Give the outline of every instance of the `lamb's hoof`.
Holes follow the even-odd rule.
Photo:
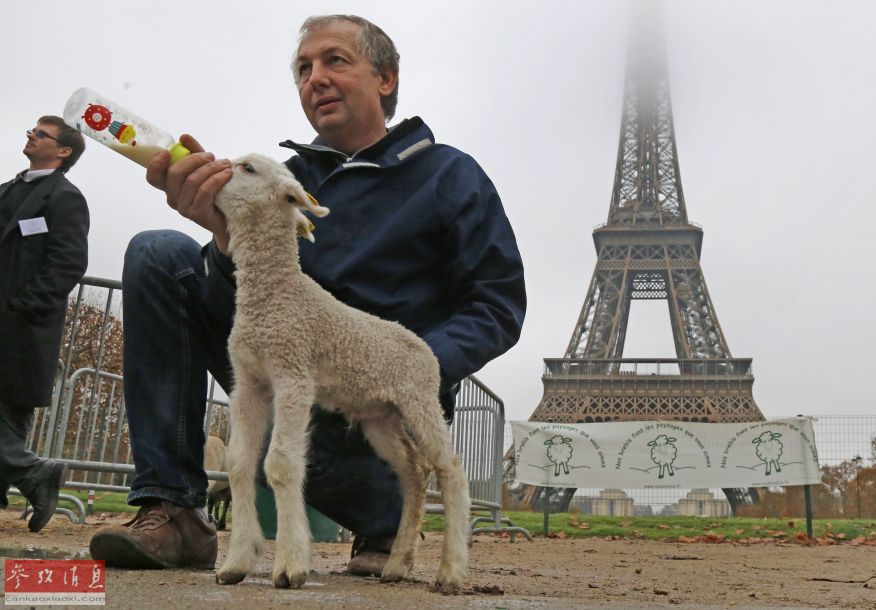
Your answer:
[[[298,572],[291,575],[291,576],[285,572],[280,572],[279,574],[275,574],[273,578],[273,584],[275,588],[289,588],[300,589],[306,581],[307,572]]]
[[[462,582],[448,581],[436,581],[434,586],[434,590],[441,593],[445,595],[450,595],[458,593],[461,587]]]
[[[437,574],[434,589],[446,595],[458,593],[468,575],[466,567],[458,565],[446,564],[442,564]]]
[[[399,561],[393,561],[392,557],[390,557],[383,569],[381,575],[381,582],[388,583],[403,581],[409,574],[411,566]]]
[[[239,572],[231,571],[229,572],[218,572],[216,575],[216,582],[221,585],[231,585],[236,584],[244,580],[246,573],[244,572]]]
[[[387,571],[385,570],[381,576],[381,582],[386,583],[390,583],[399,582],[405,579],[406,575],[405,573],[393,572]]]

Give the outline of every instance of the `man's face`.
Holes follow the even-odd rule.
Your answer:
[[[333,21],[319,29],[307,33],[301,41],[293,68],[296,73],[302,107],[313,128],[331,145],[350,153],[359,149],[343,150],[347,144],[366,146],[380,138],[385,132],[385,122],[380,100],[395,88],[396,74],[376,74],[370,61],[358,52],[355,39],[359,26],[345,21]]]
[[[47,167],[59,167],[63,158],[58,156],[60,152],[68,148],[62,145],[53,138],[57,138],[59,134],[59,129],[56,125],[41,123],[34,128],[33,133],[27,135],[27,141],[23,150],[24,155],[30,160],[32,166]],[[36,135],[41,131],[48,135],[41,138]]]

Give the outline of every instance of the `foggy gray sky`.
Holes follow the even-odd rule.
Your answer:
[[[182,2],[29,1],[5,3],[0,28],[0,59],[4,81],[0,119],[0,182],[25,167],[25,132],[42,113],[60,114],[71,91],[86,85],[173,133],[190,132],[219,156],[232,157],[255,150],[285,160],[280,140],[309,141],[314,135],[300,108],[288,67],[301,21],[311,14],[354,12],[376,22],[396,41],[402,56],[398,118],[422,115],[439,140],[472,154],[495,182],[517,235],[526,268],[529,308],[520,344],[478,374],[505,401],[507,419],[527,419],[542,397],[542,358],[562,356],[579,314],[596,261],[591,232],[607,216],[617,153],[622,92],[626,8],[623,3],[554,1],[332,2],[204,1]],[[689,218],[705,228],[702,268],[732,354],[754,359],[754,396],[765,415],[874,413],[872,378],[876,374],[872,229],[876,196],[869,184],[876,165],[875,3],[869,2],[752,1],[710,2],[675,0],[665,6],[677,148]],[[91,141],[85,155],[68,176],[87,196],[92,214],[89,275],[119,279],[126,242],[139,230],[176,227],[206,242],[206,233],[168,209],[161,194],[145,184],[143,168]],[[666,303],[635,301],[627,338],[626,357],[674,357]]]

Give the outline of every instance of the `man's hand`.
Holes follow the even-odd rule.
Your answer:
[[[226,159],[216,160],[212,153],[205,152],[202,146],[191,135],[183,134],[179,141],[193,153],[171,165],[169,151],[163,151],[154,157],[148,165],[146,178],[148,183],[166,193],[168,205],[185,217],[211,232],[218,248],[223,254],[227,254],[228,238],[226,221],[223,215],[214,205],[214,196],[227,183],[231,176],[231,162]]]

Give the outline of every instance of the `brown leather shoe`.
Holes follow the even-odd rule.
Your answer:
[[[200,508],[182,507],[163,500],[156,500],[142,506],[133,520],[121,526],[110,526],[100,529],[90,540],[90,552],[93,559],[105,561],[107,567],[138,569],[181,568],[214,569],[218,548],[215,525],[210,523],[204,510]]]
[[[388,559],[395,537],[375,538],[366,538],[355,534],[351,552],[351,558],[346,569],[347,574],[363,576],[381,576]]]

